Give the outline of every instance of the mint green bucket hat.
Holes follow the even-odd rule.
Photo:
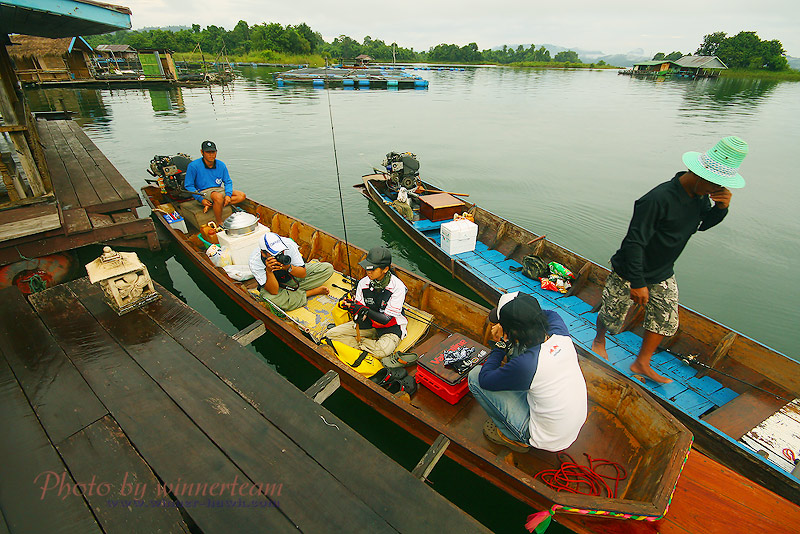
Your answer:
[[[745,179],[737,172],[749,149],[747,143],[736,136],[729,136],[721,140],[710,150],[704,153],[694,152],[686,152],[681,159],[690,171],[704,179],[727,188],[741,188],[745,186]]]

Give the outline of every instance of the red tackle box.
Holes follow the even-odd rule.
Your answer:
[[[424,386],[451,404],[456,404],[466,395],[468,388],[467,373],[460,375],[450,368],[444,366],[444,352],[450,350],[456,350],[462,347],[473,347],[477,350],[471,355],[474,360],[473,366],[482,364],[488,356],[490,349],[459,334],[452,334],[420,357],[415,377],[416,381]]]

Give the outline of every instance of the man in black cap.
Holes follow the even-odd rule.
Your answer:
[[[578,361],[576,350],[563,319],[554,311],[543,311],[535,298],[519,291],[502,295],[497,306],[490,313],[491,333],[496,346],[482,366],[473,368],[468,375],[469,390],[491,418],[484,424],[483,433],[488,440],[518,452],[526,452],[530,446],[552,452],[564,450],[576,440],[587,416],[587,389]]]
[[[401,280],[391,272],[392,256],[388,249],[379,246],[371,249],[360,264],[366,271],[366,276],[358,282],[354,298],[344,303],[354,320],[329,329],[327,336],[331,341],[339,341],[352,347],[364,350],[378,358],[385,358],[393,354],[401,340],[406,334],[407,319],[402,313],[407,288]]]
[[[217,151],[215,143],[207,140],[201,144],[201,158],[192,161],[187,168],[184,187],[204,206],[203,213],[207,212],[212,207],[217,225],[222,225],[222,212],[224,207],[230,204],[238,204],[245,200],[245,194],[240,191],[233,190],[232,182],[226,166],[223,162],[216,159]]]

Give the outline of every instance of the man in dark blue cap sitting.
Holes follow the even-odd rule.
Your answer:
[[[355,348],[365,350],[379,359],[391,356],[406,333],[407,319],[402,313],[407,288],[401,280],[391,272],[392,256],[388,249],[379,246],[371,249],[360,264],[366,271],[366,276],[358,282],[354,298],[344,303],[354,320],[330,329],[326,336],[333,341],[338,341]]]
[[[526,452],[532,446],[538,449],[554,452],[566,449],[576,440],[587,417],[588,404],[586,384],[578,360],[577,353],[565,322],[556,312],[542,309],[534,296],[519,292],[501,295],[497,306],[490,312],[491,334],[495,347],[482,367],[474,367],[468,376],[468,386],[474,397],[491,418],[484,423],[483,432],[487,439],[517,452]]]
[[[232,182],[226,166],[223,162],[216,159],[217,151],[215,143],[207,140],[201,144],[201,158],[192,161],[187,167],[184,188],[194,194],[194,197],[204,206],[203,213],[207,212],[209,208],[213,208],[215,220],[218,225],[222,225],[222,212],[224,207],[230,204],[238,204],[245,200],[245,194],[240,191],[233,190]]]

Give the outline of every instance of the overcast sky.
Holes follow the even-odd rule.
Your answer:
[[[800,0],[674,0],[662,3],[625,0],[463,0],[459,1],[427,0],[404,0],[388,2],[379,0],[280,0],[107,0],[132,8],[132,29],[154,26],[199,24],[204,27],[213,24],[230,29],[241,19],[252,25],[264,22],[277,22],[284,25],[305,22],[328,42],[339,35],[345,34],[361,42],[366,35],[420,51],[441,43],[466,44],[476,42],[480,50],[506,44],[550,44],[610,54],[622,53],[641,48],[646,56],[659,52],[694,52],[707,34],[722,30],[732,36],[740,31],[755,31],[762,40],[779,39],[790,56],[800,57]]]

